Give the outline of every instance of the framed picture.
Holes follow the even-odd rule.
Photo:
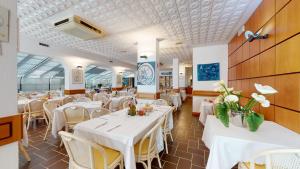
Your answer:
[[[211,63],[209,64],[198,64],[197,67],[197,77],[198,81],[211,81],[220,80],[220,64],[218,63]]]
[[[9,40],[9,10],[5,8],[0,6],[0,41],[3,42],[8,42]]]
[[[72,84],[82,84],[83,82],[83,70],[81,69],[72,69]]]
[[[137,72],[137,85],[155,85],[155,62],[141,62],[143,63],[138,63]]]

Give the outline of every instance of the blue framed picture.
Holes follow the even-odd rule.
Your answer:
[[[155,85],[155,62],[141,62],[143,63],[138,63],[137,72],[137,85]]]
[[[220,80],[220,64],[218,63],[211,63],[209,64],[198,64],[197,67],[197,77],[198,81],[211,81]]]

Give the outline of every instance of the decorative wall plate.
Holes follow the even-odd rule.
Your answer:
[[[138,70],[137,79],[138,85],[154,85],[155,81],[155,62],[146,62],[144,63],[139,63],[138,66]]]

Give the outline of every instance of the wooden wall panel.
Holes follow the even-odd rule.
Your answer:
[[[279,74],[295,72],[300,72],[300,34],[276,46],[276,73]]]
[[[229,69],[230,81],[229,85],[242,92],[243,96],[248,97],[242,99],[241,102],[244,103],[251,97],[251,93],[255,92],[254,83],[258,82],[264,85],[269,85],[274,87],[280,92],[274,95],[270,95],[266,96],[271,103],[270,108],[256,107],[255,110],[265,115],[266,120],[274,121],[295,131],[300,133],[300,47],[300,0],[264,0],[245,24],[245,29],[255,32],[261,29],[261,34],[269,34],[268,39],[255,40],[252,42],[246,42],[242,36],[234,36],[229,45]]]
[[[260,72],[260,76],[264,76],[273,75],[275,74],[275,49],[274,47],[264,52],[259,55]]]
[[[288,108],[293,110],[300,111],[300,73],[296,74],[291,74],[276,76],[275,79],[275,87],[278,91],[278,92],[275,96],[275,104],[282,107]]]
[[[282,9],[276,16],[276,43],[278,43],[295,34],[300,32],[300,1],[298,0],[292,0],[291,2],[287,4],[287,6]]]
[[[290,0],[276,0],[275,5],[276,12],[277,12],[287,4]]]
[[[300,122],[299,124],[300,118],[300,113],[289,110],[282,108],[276,106],[275,109],[275,122],[276,122],[286,127],[299,133],[300,133]]]
[[[275,45],[276,40],[275,39],[275,17],[272,17],[271,20],[270,20],[263,26],[261,34],[263,35],[267,34],[269,35],[267,39],[264,39],[260,40],[260,50],[263,51]]]

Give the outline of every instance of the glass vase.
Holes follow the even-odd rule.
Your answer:
[[[241,111],[236,112],[232,111],[231,110],[230,119],[230,123],[234,125],[235,126],[245,128],[247,128],[247,122],[245,118],[245,114]]]

